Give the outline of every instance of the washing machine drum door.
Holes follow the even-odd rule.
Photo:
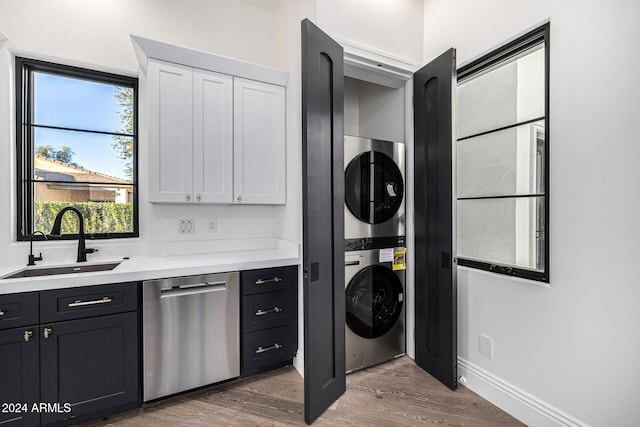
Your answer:
[[[346,289],[346,324],[356,334],[365,338],[377,338],[388,332],[398,320],[401,314],[403,302],[403,292],[402,285],[398,277],[389,268],[379,265],[373,265],[365,268],[357,273],[350,282]]]
[[[375,151],[370,151],[359,154],[350,162],[345,171],[345,199],[349,211],[361,221],[372,224],[382,223],[393,217],[400,207],[403,199],[404,187],[402,175],[398,167],[391,157],[381,152]]]

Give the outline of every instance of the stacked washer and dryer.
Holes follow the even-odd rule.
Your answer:
[[[404,307],[405,283],[405,211],[404,194],[405,146],[401,143],[349,136],[345,136],[344,146],[345,156],[345,267],[346,297],[346,369],[347,373],[392,359],[405,354],[405,311]]]

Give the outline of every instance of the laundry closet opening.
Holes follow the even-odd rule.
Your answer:
[[[404,87],[394,88],[351,77],[344,77],[344,112],[345,222],[345,282],[346,316],[345,341],[347,373],[400,357],[406,353],[406,243],[405,211],[406,189],[406,99]]]

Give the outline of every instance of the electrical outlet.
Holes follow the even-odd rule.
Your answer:
[[[480,334],[479,337],[479,349],[480,353],[490,358],[494,357],[493,356],[493,340],[492,338],[482,334]]]
[[[214,218],[208,218],[207,221],[207,232],[209,233],[213,233],[217,232],[217,220]]]
[[[178,229],[179,234],[190,234],[194,233],[195,229],[195,223],[193,219],[180,219],[179,222],[179,231]]]

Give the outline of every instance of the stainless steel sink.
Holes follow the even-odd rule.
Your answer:
[[[83,265],[77,265],[56,267],[26,268],[1,278],[3,279],[7,279],[44,276],[81,273],[90,272],[110,271],[120,265],[119,261],[114,263],[93,264]]]

